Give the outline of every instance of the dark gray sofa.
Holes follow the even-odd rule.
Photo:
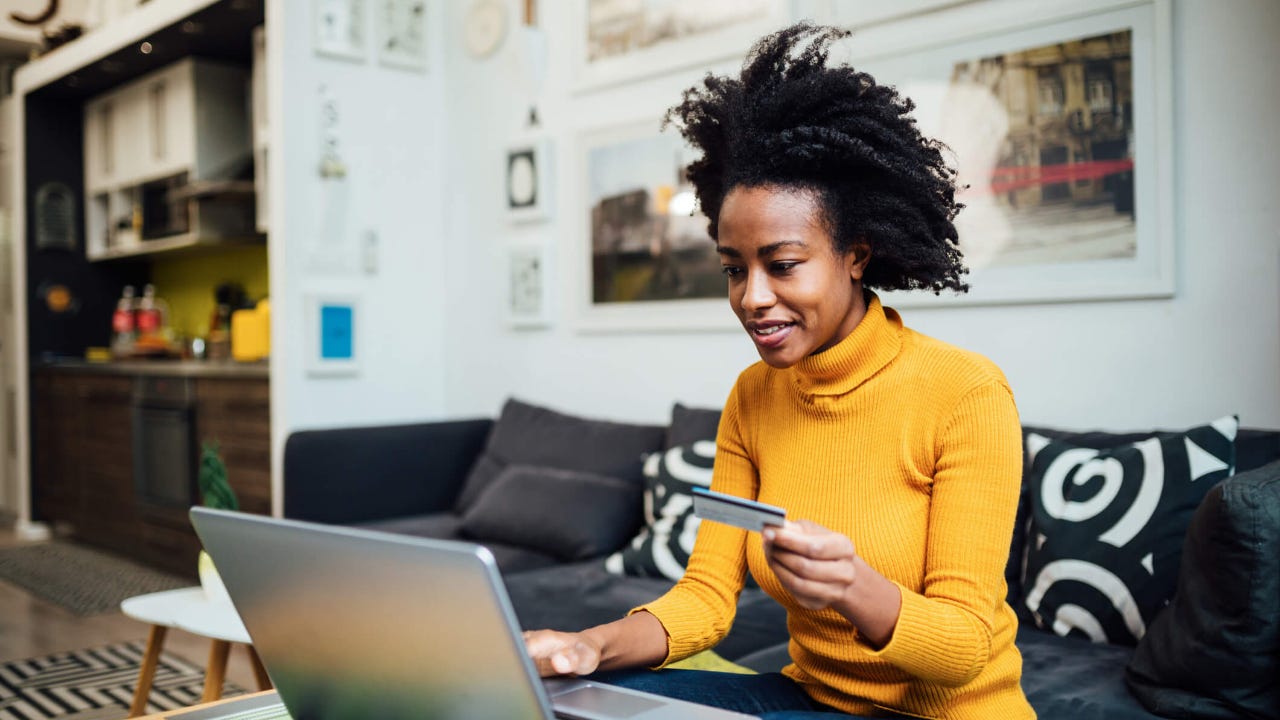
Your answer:
[[[284,511],[292,518],[483,543],[494,552],[522,626],[573,630],[616,619],[633,607],[661,595],[672,583],[664,578],[619,576],[606,573],[602,556],[626,543],[640,524],[641,454],[713,436],[717,412],[676,407],[671,427],[585,421],[516,402],[504,408],[501,424],[485,419],[296,432],[287,439],[284,461]],[[1016,640],[1024,659],[1023,687],[1040,718],[1155,718],[1126,686],[1126,669],[1134,655],[1134,648],[1060,637],[1023,622]],[[598,473],[635,484],[635,507],[625,517],[607,512],[594,529],[566,531],[543,516],[564,511],[564,507],[547,507],[530,495],[497,507],[500,522],[512,523],[529,516],[536,532],[594,534],[546,541],[508,528],[490,537],[476,537],[474,515],[486,496],[493,510],[492,486],[503,464],[551,465],[571,474],[574,481],[599,489]],[[787,662],[785,616],[780,606],[756,588],[744,589],[733,629],[715,651],[724,658],[761,671],[778,669]],[[1268,699],[1203,706],[1174,703],[1167,707],[1148,693],[1146,701],[1171,717],[1266,717]],[[1238,439],[1237,464],[1241,473],[1280,459],[1280,431],[1242,430]],[[1101,447],[1150,434],[1073,433],[1036,428],[1048,436],[1068,438],[1084,446]],[[1018,576],[1026,525],[1024,506],[1011,547],[1009,570],[1011,605],[1022,591]],[[602,504],[590,499],[573,516],[594,516]],[[557,498],[559,505],[574,505],[573,492]],[[1183,706],[1200,708],[1188,714]]]

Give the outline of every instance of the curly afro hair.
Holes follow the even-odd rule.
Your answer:
[[[702,156],[686,168],[709,223],[710,236],[717,239],[719,211],[727,193],[737,187],[776,187],[817,192],[836,251],[844,255],[861,243],[870,247],[871,259],[863,278],[865,287],[889,290],[917,289],[967,291],[966,272],[953,220],[962,206],[955,202],[956,172],[944,161],[941,142],[923,137],[910,113],[915,105],[890,86],[878,85],[872,77],[847,65],[827,67],[830,43],[850,35],[846,30],[800,23],[762,38],[751,50],[738,78],[708,74],[701,85],[685,90],[682,102],[668,111],[662,127],[673,123]]]

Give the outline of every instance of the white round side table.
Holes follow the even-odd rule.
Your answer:
[[[121,610],[126,616],[151,625],[150,630],[129,717],[137,717],[144,714],[159,657],[169,628],[177,628],[212,640],[208,658],[202,702],[214,701],[221,696],[231,642],[243,644],[247,649],[260,691],[272,688],[266,672],[251,644],[251,640],[231,602],[224,598],[210,599],[203,588],[198,586],[135,596],[122,601]]]

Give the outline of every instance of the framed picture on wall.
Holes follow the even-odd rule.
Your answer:
[[[508,218],[514,222],[527,222],[544,220],[550,218],[553,205],[552,192],[553,143],[548,137],[539,136],[516,141],[508,147],[505,153],[505,207]]]
[[[319,55],[363,62],[367,54],[367,15],[366,0],[313,0],[314,51]]]
[[[759,37],[787,24],[789,3],[785,0],[733,0],[725,2],[688,2],[673,0],[633,0],[625,3],[614,0],[574,0],[574,85],[576,90],[583,91],[724,59],[743,55]]]
[[[359,331],[359,303],[353,295],[310,294],[305,299],[305,319],[306,365],[308,376],[345,376],[356,375],[360,372]]]
[[[707,220],[697,208],[692,186],[684,176],[684,168],[692,158],[692,151],[674,129],[659,134],[652,122],[597,130],[583,136],[579,159],[584,207],[580,210],[578,239],[570,255],[573,261],[571,283],[578,308],[578,328],[588,330],[732,329],[736,324],[726,304],[726,284],[714,245],[707,234]]]
[[[507,319],[510,326],[516,328],[542,328],[551,325],[551,292],[550,255],[544,243],[523,243],[511,246],[508,250],[508,280]]]
[[[428,61],[428,45],[427,41],[428,13],[426,0],[375,0],[375,24],[377,29],[378,45],[377,55],[380,65],[419,71],[426,70]]]
[[[831,2],[832,23],[860,32],[861,28],[902,18],[918,15],[972,2],[978,0],[895,0],[891,2]]]
[[[969,273],[969,294],[891,293],[885,302],[898,306],[935,306],[1168,297],[1174,293],[1173,180],[1170,12],[1168,0],[1135,3],[1091,0],[1079,10],[1054,16],[1014,6],[996,21],[979,6],[965,5],[917,18],[867,28],[849,42],[853,65],[912,98],[921,132],[944,142],[958,171],[957,201],[965,205],[955,221]]]

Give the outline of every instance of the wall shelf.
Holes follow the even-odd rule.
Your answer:
[[[211,251],[232,246],[263,245],[266,241],[265,236],[253,236],[237,238],[226,238],[214,239],[202,238],[193,232],[175,236],[141,241],[135,245],[124,247],[116,247],[103,250],[88,259],[93,263],[150,257],[159,254],[172,255]]]

